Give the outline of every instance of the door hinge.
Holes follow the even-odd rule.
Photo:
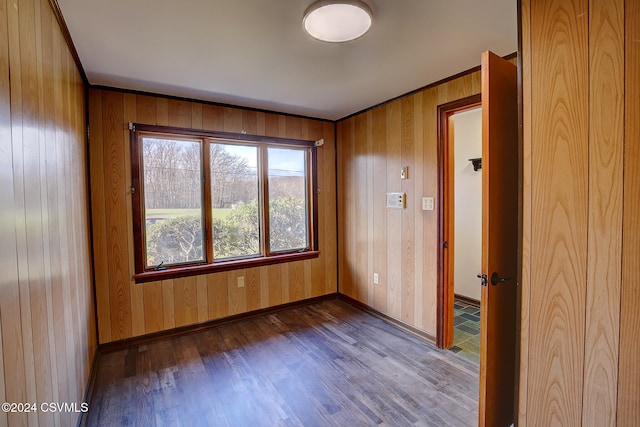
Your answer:
[[[448,243],[446,240],[444,243],[443,241],[443,245],[442,243],[444,249],[447,249],[448,247]]]

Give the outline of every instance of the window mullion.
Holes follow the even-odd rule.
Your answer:
[[[259,151],[259,170],[258,172],[260,184],[260,195],[261,199],[260,208],[261,229],[260,238],[260,244],[262,253],[266,256],[270,255],[270,243],[269,238],[270,234],[269,217],[269,200],[268,177],[268,169],[267,144],[261,144]]]
[[[207,139],[202,139],[202,152],[201,156],[202,160],[203,205],[204,215],[205,250],[206,254],[206,262],[209,263],[213,262],[213,234],[212,205],[211,194],[210,145],[210,141]]]

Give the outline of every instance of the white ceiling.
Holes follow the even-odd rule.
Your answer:
[[[57,0],[90,83],[223,103],[333,120],[341,118],[478,65],[482,51],[491,50],[500,56],[515,52],[517,48],[516,0],[366,0],[375,13],[373,27],[363,38],[344,44],[323,43],[310,38],[302,29],[302,15],[313,0]]]

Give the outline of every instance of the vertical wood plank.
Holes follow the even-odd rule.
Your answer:
[[[265,121],[266,113],[262,112],[257,112],[256,115],[256,134],[261,136],[265,136],[266,134],[266,123]]]
[[[31,188],[27,197],[28,203],[27,208],[33,212],[29,216],[42,218],[39,222],[33,221],[27,231],[30,258],[29,267],[29,282],[32,313],[31,326],[33,330],[36,389],[36,396],[39,401],[50,401],[53,397],[53,375],[56,366],[51,364],[55,357],[55,351],[51,347],[49,326],[51,299],[49,257],[47,213],[48,208],[46,195],[42,194],[42,190],[47,188],[45,145],[46,141],[46,121],[44,99],[43,53],[42,49],[43,27],[40,2],[34,2],[34,14],[29,24],[34,34],[34,50],[31,58],[32,62],[34,85],[30,100],[32,125],[37,135],[31,146],[34,171],[31,175]],[[42,424],[54,418],[39,412],[38,421]]]
[[[346,196],[348,192],[345,181],[344,176],[346,172],[343,146],[347,143],[344,139],[344,132],[345,122],[344,120],[336,124],[336,134],[337,138],[341,143],[337,150],[337,169],[336,174],[337,186],[343,190],[337,194],[337,217],[340,219],[337,221],[338,245],[338,292],[345,294],[346,282],[345,260],[347,257],[345,251],[345,244],[347,236],[345,231],[346,211],[345,207],[346,203]]]
[[[620,328],[620,305],[622,232],[624,113],[624,0],[592,0],[590,4],[589,41],[590,70],[589,96],[591,100],[589,114],[589,169],[588,270],[586,296],[585,362],[582,419],[593,425],[614,425],[616,420],[618,359]]]
[[[278,266],[280,270],[280,280],[281,286],[280,290],[281,294],[281,301],[283,304],[291,301],[290,296],[289,270],[289,264],[280,264]]]
[[[175,305],[174,288],[174,281],[171,279],[167,280],[163,280],[161,283],[162,289],[162,303],[163,325],[163,329],[171,329],[176,327]]]
[[[532,195],[532,263],[536,266],[532,271],[531,305],[537,308],[530,313],[530,322],[537,327],[530,331],[530,347],[536,349],[535,357],[530,356],[528,391],[529,422],[533,425],[570,424],[582,418],[582,398],[584,359],[584,340],[587,269],[588,137],[588,0],[559,1],[546,0],[531,5],[531,35],[534,49],[547,53],[532,63],[532,90],[542,102],[532,101],[532,123],[548,123],[537,130],[532,139],[532,182],[536,183]]]
[[[109,208],[106,212],[106,218],[108,247],[110,300],[111,316],[111,331],[112,339],[124,339],[132,336],[131,323],[131,304],[129,288],[129,263],[127,247],[126,224],[127,215],[125,201],[126,188],[124,147],[122,141],[122,132],[124,121],[123,94],[115,92],[104,92],[103,97],[103,116],[102,121],[103,131],[105,169],[108,179],[105,186],[105,198]]]
[[[156,100],[156,120],[158,125],[167,126],[169,125],[169,113],[168,98],[158,97]]]
[[[157,123],[156,116],[156,102],[154,97],[146,95],[136,95],[136,120],[140,123],[155,125]]]
[[[75,204],[70,202],[76,193],[74,185],[78,177],[76,173],[77,167],[70,166],[76,163],[73,158],[74,154],[72,143],[73,112],[69,101],[72,97],[71,87],[66,85],[73,79],[70,73],[70,58],[63,54],[62,61],[62,77],[65,82],[64,94],[62,98],[62,125],[60,136],[62,143],[60,149],[60,164],[69,165],[60,171],[61,192],[58,193],[62,198],[59,203],[62,208],[59,214],[70,219],[61,235],[61,247],[63,267],[63,274],[66,280],[63,281],[63,301],[75,301],[75,288],[72,284],[78,282],[77,267],[77,254],[75,242],[75,222],[76,218],[74,214]],[[73,348],[78,336],[78,324],[75,310],[63,310],[66,343],[69,348]],[[68,362],[69,388],[70,395],[78,395],[81,385],[77,383],[79,362],[79,353],[67,353]],[[62,38],[59,45],[64,46]]]
[[[209,319],[214,319],[229,316],[228,303],[227,280],[226,273],[207,274],[207,287],[208,305]]]
[[[204,104],[202,109],[202,113],[203,129],[220,131],[224,130],[223,122],[224,118],[222,107],[212,105],[208,105]]]
[[[246,292],[246,299],[247,311],[254,311],[260,308],[261,295],[260,288],[260,276],[258,268],[252,268],[246,270],[245,282]]]
[[[127,256],[130,272],[135,272],[134,258],[130,255],[133,251],[133,230],[131,184],[131,169],[130,132],[127,126],[123,126],[122,140],[124,145],[124,171],[126,194],[125,201],[126,217]],[[132,336],[144,335],[145,331],[145,319],[144,292],[142,286],[137,286],[129,275],[129,290],[131,302],[131,319]],[[127,93],[123,95],[123,112],[125,122],[137,122],[137,95]]]
[[[194,324],[197,320],[197,279],[193,276],[174,279],[174,299],[175,321],[176,327],[184,326]]]
[[[66,169],[71,166],[65,162],[64,149],[66,142],[63,137],[65,133],[65,125],[63,112],[66,93],[65,85],[54,84],[53,103],[55,129],[51,144],[53,149],[50,157],[54,159],[51,172],[55,189],[52,193],[55,197],[52,202],[56,207],[52,216],[55,220],[55,242],[52,246],[52,253],[56,254],[52,261],[52,273],[56,282],[53,286],[53,293],[52,297],[53,305],[54,334],[57,345],[57,354],[56,359],[58,363],[57,369],[59,377],[68,380],[58,382],[58,390],[59,396],[68,396],[72,393],[70,381],[72,374],[73,362],[65,349],[72,347],[72,343],[68,341],[67,312],[65,302],[69,300],[66,295],[68,276],[67,272],[69,263],[66,252],[67,244],[63,243],[67,234],[69,216],[66,211],[65,185],[68,181],[65,176]],[[53,81],[64,81],[63,70],[64,66],[63,55],[63,38],[58,32],[52,34],[53,68]]]
[[[353,298],[357,298],[357,266],[356,249],[357,245],[356,224],[356,217],[358,213],[356,209],[357,197],[356,175],[355,158],[356,147],[355,136],[355,118],[351,118],[346,121],[344,128],[342,143],[343,147],[344,159],[343,171],[345,171],[344,176],[344,183],[346,191],[345,198],[345,211],[343,215],[345,237],[344,252],[345,261],[344,266],[345,277],[344,282],[345,293]]]
[[[374,147],[373,136],[373,111],[366,111],[366,154],[367,158],[366,165],[366,201],[367,223],[367,232],[366,243],[367,247],[366,294],[366,302],[368,306],[373,306],[375,291],[375,287],[380,285],[374,283],[373,276],[375,271],[374,256],[375,247],[374,244],[374,212],[376,208],[374,201],[375,188],[374,183],[375,174],[373,160]]]
[[[288,269],[289,287],[289,297],[288,301],[293,302],[298,301],[304,298],[304,275],[303,264],[301,261],[298,261],[287,264]]]
[[[203,105],[199,103],[191,102],[189,104],[191,108],[191,127],[194,129],[203,129]]]
[[[336,184],[337,176],[336,166],[337,146],[335,138],[335,125],[325,121],[322,125],[323,138],[325,141],[323,152],[324,158],[324,167],[323,176],[325,193],[323,205],[324,207],[324,214],[320,221],[325,223],[325,240],[322,244],[322,251],[324,255],[325,275],[325,294],[336,292],[338,286],[337,267],[338,249],[337,206],[337,188]]]
[[[301,263],[303,263],[303,274],[304,294],[304,298],[308,298],[312,297],[312,283],[314,278],[312,276],[312,260],[305,260]]]
[[[90,168],[92,172],[91,187],[92,220],[93,228],[93,251],[95,260],[108,260],[106,213],[104,178],[104,162],[102,116],[102,91],[97,89],[90,89],[89,102],[91,136],[89,152],[90,156]],[[98,323],[98,331],[100,343],[111,341],[111,317],[109,294],[109,272],[106,262],[95,262],[94,274]]]
[[[18,296],[17,303],[19,308],[21,341],[22,346],[19,355],[22,359],[23,387],[25,398],[29,400],[36,400],[36,393],[32,329],[29,324],[31,319],[31,308],[28,278],[28,269],[27,226],[26,221],[27,209],[25,197],[26,185],[24,180],[29,178],[24,169],[29,168],[28,155],[25,160],[25,150],[33,140],[33,136],[29,121],[29,88],[33,70],[29,69],[29,36],[26,31],[24,22],[30,14],[30,4],[20,4],[8,9],[11,13],[9,20],[9,55],[11,75],[11,99],[14,187],[14,200],[15,206],[14,213],[16,240],[18,275],[17,286]],[[26,418],[29,423],[37,424],[37,414],[28,414]],[[23,45],[25,51],[23,55]]]
[[[268,113],[265,116],[265,136],[279,136],[278,125],[278,117],[276,114]]]
[[[269,266],[263,266],[259,268],[259,275],[260,297],[260,308],[262,309],[270,307],[269,298],[269,291],[270,287],[269,278]]]
[[[3,203],[0,203],[0,216],[7,219],[7,226],[0,227],[0,235],[4,244],[0,245],[0,305],[2,333],[3,375],[2,387],[5,400],[11,402],[25,401],[26,397],[25,373],[20,318],[20,308],[18,278],[18,257],[16,231],[13,218],[18,208],[15,202],[13,166],[13,151],[18,144],[14,141],[20,131],[17,123],[13,124],[13,118],[18,112],[13,110],[20,107],[11,97],[12,91],[10,85],[20,78],[19,69],[15,68],[15,50],[17,46],[15,35],[15,12],[11,11],[6,2],[0,2],[0,48],[9,52],[9,56],[0,54],[0,133],[2,140],[9,142],[0,144],[0,192]],[[20,422],[17,414],[3,414],[0,418],[7,424]],[[9,79],[10,69],[14,75]]]
[[[242,133],[242,111],[238,109],[227,107],[223,107],[224,119],[224,132]]]
[[[620,337],[618,400],[618,417],[617,421],[619,426],[634,426],[640,418],[640,367],[638,363],[638,354],[640,354],[640,344],[637,338],[637,333],[640,329],[640,278],[638,274],[640,270],[640,233],[637,220],[640,216],[640,195],[638,191],[640,187],[640,123],[637,118],[640,117],[640,85],[637,78],[637,71],[640,67],[640,4],[636,1],[626,0],[625,5],[625,132],[623,236],[622,269],[622,285],[620,323],[621,332]]]
[[[435,336],[436,330],[437,302],[437,254],[439,249],[438,232],[437,210],[425,212],[423,235],[424,247],[423,292],[423,329]],[[422,116],[424,147],[423,157],[424,177],[423,187],[425,196],[433,196],[437,199],[438,188],[437,163],[437,92],[436,87],[423,92],[422,109]]]
[[[196,294],[197,302],[197,320],[199,323],[204,322],[208,319],[208,296],[207,277],[203,275],[196,276],[197,286],[197,290]]]
[[[423,294],[424,288],[422,281],[424,262],[425,257],[424,252],[424,239],[422,238],[424,226],[423,216],[424,212],[421,209],[421,200],[424,195],[423,191],[425,168],[423,164],[424,142],[422,139],[423,133],[422,93],[418,93],[414,95],[414,124],[413,128],[414,148],[412,155],[413,165],[410,169],[410,178],[414,184],[413,193],[411,197],[415,201],[413,202],[414,220],[414,236],[415,254],[413,258],[414,268],[413,288],[414,296],[414,312],[412,324],[419,329],[423,329]]]
[[[367,236],[368,232],[367,197],[367,118],[365,113],[354,117],[354,156],[351,162],[354,174],[354,180],[352,185],[354,186],[353,221],[353,235],[355,252],[353,261],[354,265],[354,290],[355,299],[368,304],[367,294],[369,280],[368,273],[368,246]]]
[[[532,222],[531,217],[532,210],[531,191],[532,186],[531,179],[532,168],[531,157],[532,124],[531,119],[531,86],[532,82],[531,71],[532,50],[531,52],[530,0],[521,0],[522,70],[522,171],[522,258],[520,296],[520,333],[518,399],[517,403],[518,411],[517,417],[519,426],[526,427],[528,423],[527,419],[529,351],[530,315],[530,290],[532,285],[531,278],[531,241],[532,235],[531,226]]]
[[[458,78],[446,83],[447,102],[455,100],[464,98],[471,95],[472,93],[473,76],[469,74],[459,78]]]
[[[163,304],[163,300],[162,283],[156,282],[153,282],[142,285],[137,285],[143,287],[144,305],[145,309],[144,313],[145,323],[145,333],[152,333],[160,331],[164,329],[164,321],[162,315],[164,311]]]
[[[327,167],[325,158],[328,150],[333,150],[329,147],[329,143],[325,142],[326,146],[322,146],[316,150],[317,206],[318,214],[317,229],[319,245],[321,243],[321,248],[323,259],[314,259],[311,263],[311,267],[313,279],[309,284],[311,288],[311,295],[316,296],[325,294],[326,283],[325,266],[327,258],[324,250],[327,245],[329,236],[326,229],[327,219],[327,215],[332,215],[335,217],[336,211],[327,213],[327,206],[332,198],[328,195],[335,193],[335,186],[333,191],[328,192],[326,185],[328,181],[328,176],[325,179]],[[312,140],[318,140],[323,138],[323,122],[306,120],[307,133],[306,137]],[[335,170],[335,166],[331,169]]]
[[[49,357],[46,311],[46,301],[44,291],[44,284],[41,280],[44,275],[44,269],[42,247],[42,221],[31,221],[30,218],[42,217],[42,209],[40,197],[40,169],[39,165],[40,145],[38,130],[38,88],[36,35],[38,31],[35,20],[35,2],[19,2],[20,28],[20,66],[22,70],[22,125],[23,129],[22,158],[25,224],[24,225],[26,250],[24,254],[26,270],[19,276],[21,309],[23,313],[22,333],[25,344],[25,364],[27,376],[27,398],[45,399],[50,395],[51,382],[48,362]],[[42,416],[37,414],[28,414],[27,419],[43,422]]]
[[[414,192],[415,187],[413,174],[415,173],[414,150],[414,133],[415,129],[414,104],[415,97],[411,96],[402,99],[401,104],[401,146],[400,150],[401,162],[401,167],[408,167],[409,174],[407,179],[401,181],[402,192],[406,194],[406,208],[401,211],[402,219],[401,227],[402,249],[402,258],[401,262],[402,276],[401,319],[410,324],[415,324],[414,313],[415,305],[415,214],[416,198]]]
[[[0,240],[6,243],[0,246],[0,312],[4,312],[5,306],[4,302],[9,300],[12,286],[9,284],[17,282],[15,239],[11,234],[14,230],[12,226],[0,227]],[[5,201],[0,206],[0,218],[10,218],[13,214],[13,179],[11,173],[11,143],[0,144],[0,198]],[[10,96],[9,63],[7,55],[0,55],[0,141],[11,141],[11,121]],[[7,401],[7,382],[5,378],[5,371],[6,367],[4,359],[5,350],[3,343],[2,322],[0,322],[0,400]],[[9,50],[6,2],[0,1],[0,48],[4,52]],[[6,318],[5,328],[9,329],[9,324],[15,320],[15,312],[11,316],[5,315],[3,322]],[[3,412],[0,416],[0,424],[8,425],[7,413]]]
[[[402,319],[402,281],[403,275],[402,270],[402,211],[397,209],[387,209],[387,260],[388,264],[387,271],[387,300],[388,314],[397,319]],[[402,128],[401,101],[397,100],[386,105],[387,133],[387,192],[398,192],[401,188],[399,173],[401,166],[401,150]]]
[[[374,271],[378,274],[379,284],[374,286],[373,307],[383,313],[387,311],[387,289],[388,285],[387,270],[387,243],[386,222],[387,218],[386,207],[387,176],[388,174],[386,158],[387,140],[386,111],[384,107],[379,107],[372,110],[373,165],[374,172],[373,183],[375,191],[373,198],[373,220],[374,226],[373,249],[373,257]]]
[[[289,138],[298,139],[302,139],[302,119],[296,117],[288,116],[284,117],[285,126],[286,130],[285,137]]]
[[[191,128],[192,126],[191,103],[187,101],[170,99],[166,102],[168,102],[168,112],[169,126],[174,126],[187,128]]]
[[[269,289],[268,293],[269,299],[269,305],[274,306],[278,305],[282,303],[282,296],[281,287],[282,283],[281,278],[281,272],[280,265],[269,265],[268,268],[268,285]]]
[[[255,111],[247,110],[242,110],[242,128],[247,134],[252,135],[257,135],[257,114]]]
[[[247,306],[246,275],[246,270],[235,270],[227,272],[227,289],[228,293],[229,315],[233,315],[246,312]],[[245,287],[238,287],[238,277],[245,277]]]

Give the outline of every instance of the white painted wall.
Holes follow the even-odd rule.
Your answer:
[[[454,184],[455,204],[454,245],[454,293],[480,301],[481,289],[480,282],[476,275],[481,272],[481,250],[482,246],[481,223],[482,193],[482,170],[474,171],[472,163],[468,159],[481,157],[482,145],[482,111],[480,107],[475,109],[457,113],[452,118],[454,125],[454,165],[455,173]]]

